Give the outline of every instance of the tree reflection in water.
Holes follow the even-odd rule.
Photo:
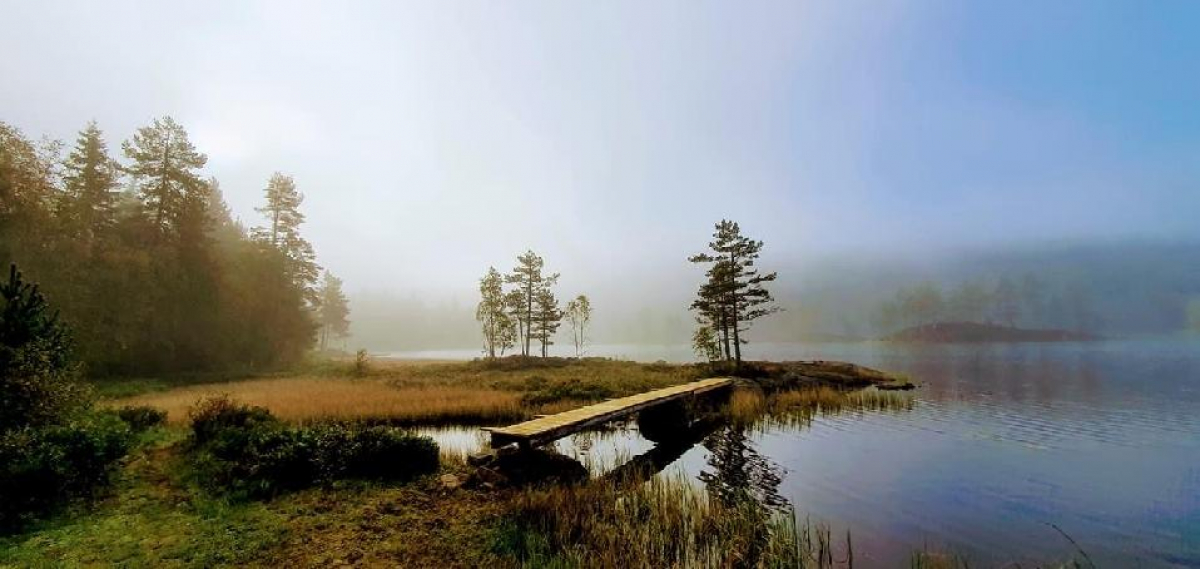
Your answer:
[[[789,506],[789,502],[778,492],[782,479],[782,469],[756,451],[748,439],[745,427],[728,425],[715,431],[703,441],[703,445],[710,453],[707,463],[710,468],[701,472],[698,477],[705,485],[710,497],[727,507],[743,507],[748,504],[755,505],[766,510],[780,510]]]

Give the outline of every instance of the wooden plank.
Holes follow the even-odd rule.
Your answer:
[[[502,446],[513,442],[536,445],[544,444],[588,427],[624,417],[650,407],[681,398],[696,395],[731,385],[735,381],[731,378],[711,378],[669,387],[627,397],[610,400],[557,414],[541,417],[512,426],[485,428],[491,434],[493,447]]]

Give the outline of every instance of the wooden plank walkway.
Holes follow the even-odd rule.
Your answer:
[[[536,446],[545,444],[586,428],[624,417],[651,407],[671,401],[727,387],[733,384],[734,378],[723,377],[706,379],[651,391],[631,396],[606,401],[557,414],[542,417],[507,427],[493,427],[483,429],[491,434],[491,447],[501,447],[515,442],[523,446]]]

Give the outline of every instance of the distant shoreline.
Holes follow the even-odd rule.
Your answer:
[[[1032,342],[1087,342],[1104,340],[1101,336],[1088,333],[1056,329],[1025,329],[1000,325],[969,322],[937,322],[908,328],[883,338],[883,341],[903,343],[1009,343]]]

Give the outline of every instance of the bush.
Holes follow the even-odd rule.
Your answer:
[[[116,411],[119,418],[128,424],[134,432],[142,432],[165,423],[167,416],[167,412],[150,406],[124,406]]]
[[[213,440],[224,431],[233,431],[235,436],[239,430],[245,434],[264,426],[273,425],[278,422],[266,408],[249,406],[235,401],[226,395],[219,395],[200,400],[189,412],[192,425],[193,442],[198,445],[203,445]]]
[[[193,444],[198,474],[211,488],[249,497],[268,497],[283,492],[344,479],[405,480],[436,471],[439,459],[438,447],[434,441],[393,427],[334,423],[304,427],[288,427],[276,420],[265,409],[249,407],[221,398],[204,402],[193,413]]]
[[[431,438],[417,435],[391,427],[376,426],[352,431],[350,450],[345,458],[346,476],[356,478],[397,480],[411,478],[436,471],[439,463],[439,447]]]
[[[527,405],[538,405],[558,402],[566,400],[597,401],[613,397],[617,394],[610,386],[590,381],[582,381],[573,378],[565,381],[561,381],[547,385],[543,383],[537,384],[539,387],[523,396],[522,401]]]
[[[33,516],[44,513],[63,503],[71,496],[92,496],[98,487],[106,483],[116,462],[128,452],[133,440],[130,426],[111,413],[89,413],[65,424],[9,431],[0,437],[0,529],[9,530],[16,529]]]

